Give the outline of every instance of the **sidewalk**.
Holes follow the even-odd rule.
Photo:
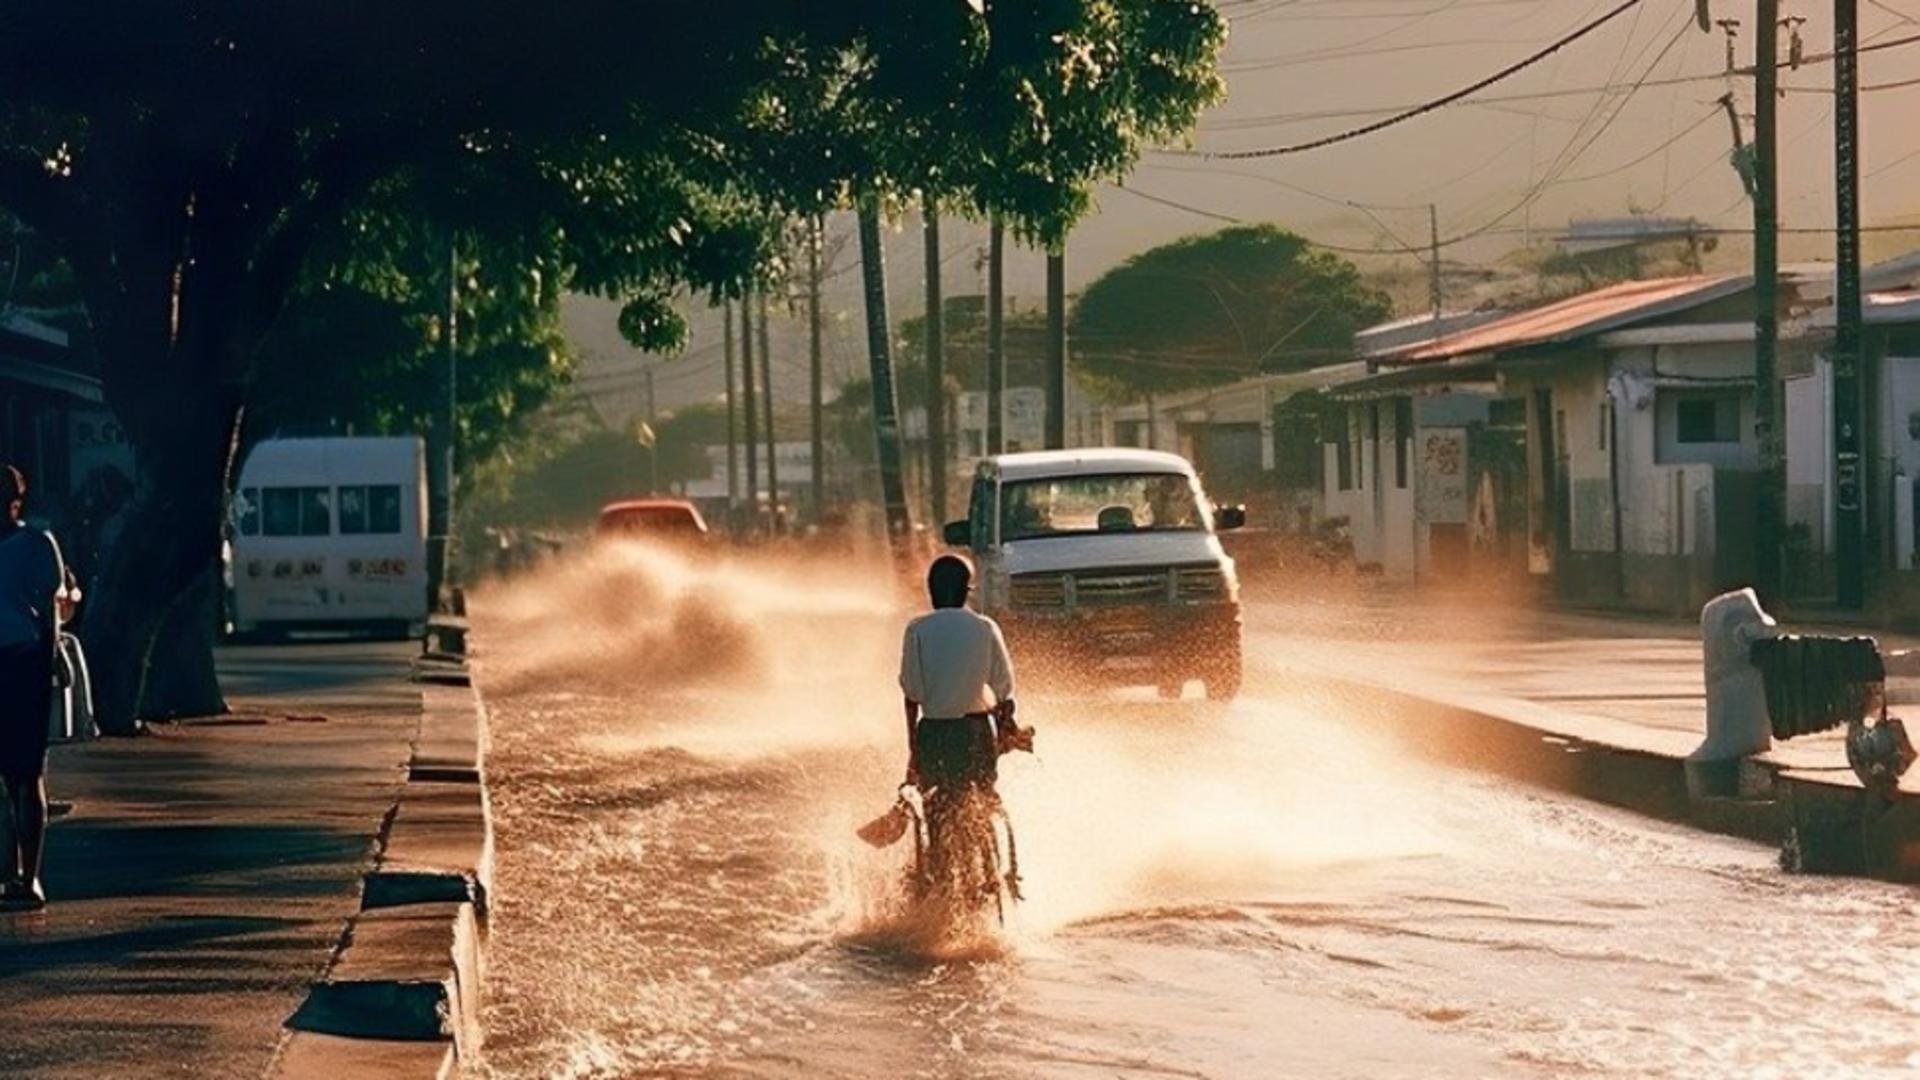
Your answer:
[[[1345,605],[1267,605],[1249,611],[1249,631],[1284,641],[1292,663],[1332,676],[1450,702],[1471,702],[1535,722],[1545,730],[1633,750],[1685,757],[1704,738],[1705,694],[1700,640],[1696,626],[1676,620],[1564,611],[1489,611],[1472,609],[1472,597],[1456,597],[1451,604],[1391,594],[1373,594],[1358,609]],[[1835,732],[1777,743],[1766,759],[1782,768],[1849,771],[1844,760],[1843,733]],[[1887,686],[1893,713],[1920,717],[1920,678],[1896,674]],[[1883,650],[1920,649],[1920,638],[1878,632]],[[1847,634],[1863,630],[1785,623],[1788,631]],[[1907,777],[1903,789],[1920,792],[1918,770]]]
[[[1488,610],[1471,596],[1433,597],[1381,591],[1343,602],[1255,605],[1248,613],[1249,646],[1298,680],[1381,707],[1365,710],[1394,734],[1427,752],[1667,818],[1772,841],[1812,829],[1844,828],[1859,813],[1860,785],[1844,759],[1844,731],[1779,742],[1748,771],[1752,798],[1735,806],[1688,796],[1682,761],[1704,737],[1705,695],[1698,628],[1678,621],[1568,612]],[[1920,803],[1901,803],[1897,833],[1877,840],[1898,847],[1890,857],[1911,861],[1920,855],[1920,822],[1909,822]],[[1888,682],[1892,711],[1920,721],[1920,679],[1898,675]],[[1884,649],[1910,649],[1920,643],[1908,636],[1879,634]],[[1919,769],[1903,779],[1901,792],[1920,797]],[[1790,632],[1858,632],[1788,623]]]
[[[421,693],[406,677],[415,645],[343,644],[230,650],[220,660],[234,715],[159,727],[147,738],[106,740],[54,750],[49,776],[53,797],[74,807],[50,828],[46,878],[52,904],[44,914],[0,916],[0,1075],[11,1077],[261,1077],[281,1042],[286,1024],[334,953],[344,923],[359,907],[360,883],[385,817],[395,803],[420,719]]]

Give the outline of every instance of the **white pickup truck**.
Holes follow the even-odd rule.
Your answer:
[[[1235,566],[1218,541],[1217,531],[1243,526],[1244,509],[1212,507],[1191,464],[1175,454],[1110,448],[1006,454],[982,460],[973,483],[967,519],[945,525],[945,543],[970,548],[980,571],[978,607],[1001,622],[1017,665],[1042,686],[1152,684],[1166,697],[1177,696],[1190,679],[1199,679],[1212,700],[1230,700],[1238,694],[1242,677],[1241,611]]]

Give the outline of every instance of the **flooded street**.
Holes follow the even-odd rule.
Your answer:
[[[1920,894],[1897,886],[1781,875],[1770,851],[1408,759],[1350,723],[1347,704],[1300,695],[1262,664],[1262,639],[1250,637],[1248,692],[1229,709],[1132,697],[1063,701],[1022,693],[1021,720],[1039,727],[1039,754],[1005,759],[1001,787],[1017,828],[1027,901],[994,941],[950,942],[898,911],[899,852],[865,848],[852,829],[888,806],[905,761],[895,677],[901,609],[884,573],[854,558],[800,564],[763,559],[695,570],[665,557],[615,550],[476,598],[482,684],[491,707],[498,871],[489,966],[487,1073],[497,1077],[861,1077],[1904,1076],[1920,1069]]]

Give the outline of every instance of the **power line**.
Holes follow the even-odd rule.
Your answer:
[[[1157,162],[1141,162],[1143,166],[1163,171],[1202,175],[1237,177],[1265,183],[1332,205],[1348,208],[1393,211],[1425,210],[1426,204],[1386,204],[1370,203],[1329,195],[1291,182],[1249,171],[1198,166],[1180,166]]]
[[[1644,153],[1624,163],[1596,172],[1569,178],[1562,178],[1560,182],[1567,184],[1581,183],[1618,174],[1639,165],[1668,149],[1696,130],[1718,117],[1720,111],[1717,106],[1709,110],[1687,127]]]
[[[1496,38],[1468,38],[1448,40],[1412,42],[1369,49],[1337,47],[1221,64],[1220,71],[1224,74],[1244,74],[1286,67],[1300,67],[1353,59],[1366,59],[1412,52],[1534,44],[1541,40],[1537,38],[1506,39]]]
[[[1195,206],[1148,192],[1131,185],[1118,188],[1140,198],[1171,208],[1214,220],[1235,224],[1247,224],[1246,219],[1225,213]],[[1328,243],[1305,237],[1308,243],[1315,247],[1338,253],[1359,255],[1418,254],[1414,249],[1406,248],[1401,250],[1365,248]],[[1343,205],[1359,207],[1351,203]]]
[[[1252,129],[1328,119],[1349,119],[1395,113],[1416,108],[1419,103],[1401,103],[1388,106],[1281,113],[1218,122],[1206,126],[1208,130],[1226,131]],[[1614,93],[1626,87],[1612,83],[1486,96],[1462,103],[1475,106],[1546,100]],[[1647,82],[1646,86],[1663,86],[1722,81],[1728,73],[1716,72],[1711,74],[1683,76]]]
[[[1203,125],[1205,131],[1252,130],[1320,120],[1347,119],[1391,114],[1389,121],[1360,130],[1360,135],[1446,105],[1459,104],[1478,106],[1615,93],[1627,87],[1620,84],[1606,84],[1494,95],[1462,102],[1460,94],[1450,95],[1439,103],[1405,103],[1372,107],[1277,113],[1219,121]],[[1673,76],[1645,81],[1640,88],[1676,86],[1720,82],[1730,77],[1749,77],[1756,73],[1751,65],[1729,71]],[[1176,156],[1202,157],[1269,156],[1259,151],[1190,151],[1156,147],[1151,152]],[[1920,33],[1862,45],[1855,51],[1863,53],[1907,46],[1920,41]],[[1861,85],[1861,92],[1878,92],[1920,86],[1920,79],[1906,79]],[[1831,94],[1831,88],[1812,86],[1781,86],[1782,93]],[[1833,62],[1832,52],[1804,56],[1799,63],[1802,67]],[[1358,136],[1343,133],[1335,142]],[[1282,146],[1277,153],[1297,152]],[[1791,67],[1787,62],[1780,62],[1776,68]]]
[[[1352,140],[1397,125],[1442,108],[1512,76],[1536,64],[1639,5],[1643,0],[1624,0],[1603,15],[1562,36],[1536,52],[1458,90],[1375,122],[1300,143],[1262,149],[1205,153],[1199,156],[1232,160],[1270,157],[1304,152]]]
[[[1623,172],[1655,156],[1704,126],[1717,115],[1718,109],[1709,110],[1683,130],[1627,162],[1584,176],[1568,178],[1565,174],[1577,160],[1609,130],[1637,90],[1648,83],[1652,72],[1661,64],[1689,27],[1683,25],[1644,69],[1641,78],[1630,84],[1611,113],[1587,134],[1586,130],[1599,110],[1584,119],[1546,171],[1517,202],[1478,227],[1440,241],[1439,246],[1452,246],[1492,232],[1499,224],[1533,203],[1550,187],[1593,180]],[[1270,182],[1324,201],[1362,210],[1399,246],[1400,252],[1425,261],[1422,251],[1395,236],[1364,204],[1335,198],[1269,177],[1236,171],[1225,171],[1230,175],[1239,175]],[[1128,186],[1129,191],[1148,200],[1216,220],[1239,222],[1234,216],[1179,202]],[[1329,250],[1358,255],[1396,254],[1392,249],[1347,247],[1329,244],[1319,244]],[[1378,207],[1378,209],[1410,209],[1414,207]],[[1178,171],[1209,171],[1202,168]]]

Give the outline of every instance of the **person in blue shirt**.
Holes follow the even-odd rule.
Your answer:
[[[0,849],[0,872],[7,879],[0,887],[0,910],[44,908],[46,898],[40,875],[48,806],[44,779],[52,702],[54,657],[60,620],[69,615],[73,599],[61,554],[53,536],[24,524],[27,481],[18,468],[0,465],[0,500],[6,507],[6,521],[0,523],[0,782],[12,820],[8,846]]]

